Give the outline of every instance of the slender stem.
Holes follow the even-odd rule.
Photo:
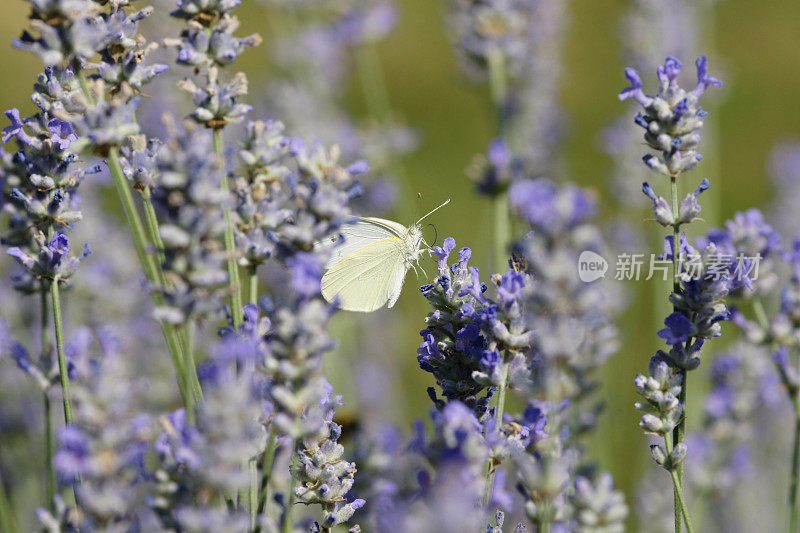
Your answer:
[[[687,408],[686,403],[687,375],[685,371],[678,372],[682,377],[682,384],[678,399],[683,406],[683,413],[681,418],[673,432],[673,440],[676,444],[684,442],[686,413]],[[676,468],[673,474],[677,476],[678,483],[674,494],[676,509],[676,516],[678,519],[675,529],[676,533],[680,533],[681,529],[680,522],[680,516],[678,516],[677,506],[683,507],[682,499],[683,481],[683,464],[679,464]],[[685,509],[681,512],[685,513]],[[689,529],[687,524],[687,531]]]
[[[292,457],[292,464],[290,468],[291,480],[291,484],[289,492],[289,496],[283,520],[282,529],[281,528],[282,533],[291,533],[293,526],[293,514],[296,498],[294,488],[295,477],[294,472],[295,465],[294,462],[294,457]]]
[[[185,333],[183,345],[184,361],[183,361],[185,373],[184,378],[187,387],[192,390],[196,401],[199,402],[202,398],[202,392],[196,371],[196,367],[194,355],[194,348],[195,326],[194,322],[189,321],[182,330]],[[195,423],[195,402],[190,402],[186,407],[187,417],[191,425]]]
[[[12,507],[6,493],[2,475],[2,469],[0,466],[0,530],[9,533],[18,533],[18,528]]]
[[[160,234],[158,221],[152,201],[152,194],[150,188],[146,188],[140,192],[145,215],[144,223],[151,242],[156,247],[155,254],[158,261],[156,265],[156,275],[161,286],[169,288],[171,286],[161,266],[165,262],[164,249],[164,244]],[[186,332],[184,327],[176,328],[177,340],[173,339],[178,344],[178,348],[183,356],[182,370],[184,386],[188,388],[196,401],[202,400],[202,391],[196,371],[193,358],[189,359],[188,346],[186,340]]]
[[[63,333],[63,326],[61,312],[60,297],[60,293],[58,285],[59,280],[56,278],[50,283],[50,292],[52,304],[57,353],[62,393],[65,421],[68,425],[73,419],[72,407],[70,397],[68,370],[66,362]]]
[[[504,110],[507,94],[507,84],[505,62],[505,57],[501,49],[491,50],[488,56],[488,63],[490,90],[493,104],[496,110],[498,122],[498,129],[501,136],[505,134],[504,130],[505,128],[505,114]]]
[[[45,466],[46,478],[45,483],[47,504],[47,508],[52,510],[54,502],[55,490],[55,475],[52,462],[53,458],[53,451],[52,412],[50,400],[47,389],[43,393],[43,398],[45,433]],[[42,360],[49,361],[50,348],[49,343],[49,305],[47,285],[41,280],[39,293],[40,297],[40,315],[41,320],[40,324]]]
[[[180,344],[180,353],[183,354],[183,367],[185,370],[183,375],[186,382],[186,386],[197,402],[203,399],[203,393],[196,370],[194,355],[193,338],[194,332],[187,326],[183,326],[177,329],[177,340]]]
[[[141,191],[142,200],[145,216],[144,220],[146,228],[150,238],[150,242],[156,246],[155,255],[158,262],[157,265],[163,265],[165,260],[164,251],[164,244],[160,234],[158,221],[152,201],[152,192],[148,186]],[[162,268],[157,268],[157,271],[160,276],[159,282],[166,287],[167,281]]]
[[[227,266],[229,277],[229,288],[231,295],[231,301],[230,305],[234,326],[237,330],[243,321],[242,310],[241,285],[238,267],[235,256],[235,244],[234,231],[230,207],[226,207],[224,213],[226,224],[224,239],[226,251],[228,255]],[[215,129],[213,133],[214,147],[215,153],[222,156],[223,152],[222,129]],[[223,191],[229,192],[229,187],[227,175],[224,171],[222,175],[221,187]]]
[[[508,359],[504,359],[503,368],[503,374],[502,381],[499,387],[497,404],[496,407],[494,432],[497,433],[501,430],[506,397],[509,367]],[[489,505],[493,491],[494,478],[496,470],[493,463],[493,458],[490,457],[487,464],[486,483],[484,497],[484,505]]]
[[[147,240],[142,220],[136,208],[132,194],[120,164],[118,152],[116,147],[111,147],[108,153],[108,166],[124,212],[133,240],[136,253],[148,281],[152,284],[160,283],[165,278],[160,266],[147,251]],[[177,378],[184,404],[188,411],[191,403],[198,400],[196,391],[191,390],[185,377],[186,371],[193,374],[197,371],[193,368],[185,368],[177,331],[174,326],[161,322],[161,328],[165,337]],[[152,297],[156,306],[163,305],[163,295],[158,291],[152,291]]]
[[[249,294],[248,303],[254,304],[258,305],[258,286],[259,280],[258,278],[257,267],[254,265],[249,267]]]
[[[493,50],[488,57],[490,91],[497,122],[497,133],[500,138],[505,138],[507,128],[505,107],[507,96],[507,87],[505,58],[501,50]],[[495,270],[503,270],[506,260],[506,249],[510,237],[510,225],[507,192],[503,191],[495,195],[493,208],[494,244],[493,266]]]
[[[50,400],[46,391],[43,395],[45,434],[45,463],[46,479],[45,484],[46,490],[47,508],[52,510],[54,504],[54,500],[56,489],[55,475],[53,467],[53,454],[54,446],[52,426],[52,412]]]
[[[539,533],[551,533],[552,522],[551,513],[548,509],[542,513],[545,518],[539,521]],[[549,507],[549,502],[541,504]]]
[[[277,448],[277,436],[275,431],[270,431],[265,451],[263,455],[259,495],[257,509],[257,514],[260,515],[264,512],[270,495],[270,481],[275,455]]]
[[[680,480],[678,476],[677,470],[672,470],[671,475],[677,496],[680,510],[683,520],[685,521],[687,533],[693,533],[693,529],[690,520],[688,512],[684,499]]]
[[[254,458],[248,461],[250,478],[249,500],[250,522],[250,530],[255,532],[258,514],[257,511],[258,504],[259,482],[257,460]]]
[[[693,533],[693,531],[688,511],[683,494],[683,489],[678,476],[677,470],[671,470],[670,472],[673,483],[674,490],[677,499],[678,519],[678,524],[680,524],[681,518],[685,522],[687,533]],[[669,436],[665,435],[665,447],[668,456],[671,456],[673,451],[673,446]],[[676,524],[676,530],[677,532],[680,526]]]
[[[108,166],[121,202],[126,219],[131,231],[135,249],[140,262],[143,266],[146,277],[150,283],[156,283],[160,278],[157,272],[157,267],[152,257],[147,250],[147,240],[143,224],[135,205],[134,199],[121,167],[117,147],[111,147],[108,153]]]
[[[681,387],[678,399],[683,407],[683,415],[673,431],[673,441],[676,445],[684,441],[686,413],[687,383],[687,376],[685,370],[680,370],[676,373],[681,377]],[[673,292],[677,294],[680,290],[680,224],[675,223],[673,227],[673,242],[672,246],[673,256]],[[680,513],[683,483],[683,466],[681,463],[673,473],[677,479],[674,494],[675,532],[681,533],[681,513]],[[677,217],[679,210],[677,176],[672,175],[670,179],[671,199],[673,215]]]
[[[72,69],[75,74],[82,92],[89,102],[90,104],[94,104],[95,100],[93,95],[89,89],[87,79],[84,71],[79,61],[75,60],[72,65]]]
[[[495,270],[501,271],[505,268],[508,254],[507,248],[510,231],[510,222],[507,192],[497,194],[493,201],[494,221],[494,253],[493,262]]]
[[[800,480],[800,400],[795,392],[793,400],[795,415],[794,434],[793,439],[791,475],[789,489],[789,505],[790,509],[789,528],[789,532],[796,533],[800,522],[800,512],[798,509],[798,480]]]

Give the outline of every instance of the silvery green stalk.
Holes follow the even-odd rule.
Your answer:
[[[695,150],[700,141],[699,131],[707,114],[698,106],[698,100],[709,86],[720,87],[722,82],[708,75],[706,56],[697,59],[697,84],[692,91],[683,90],[676,81],[683,65],[677,59],[670,57],[657,70],[660,86],[657,95],[649,96],[642,91],[643,85],[637,70],[629,68],[624,72],[631,85],[619,94],[620,101],[632,97],[645,111],[636,115],[635,122],[645,130],[644,141],[658,155],[646,154],[642,161],[652,170],[670,179],[671,203],[656,195],[648,184],[644,183],[644,193],[652,199],[657,222],[672,229],[672,236],[668,238],[666,256],[673,262],[673,292],[670,298],[675,310],[665,322],[668,327],[658,333],[673,349],[666,358],[672,369],[666,363],[651,365],[650,379],[660,386],[667,382],[663,371],[674,372],[678,379],[670,393],[675,393],[677,405],[672,406],[672,398],[654,398],[640,375],[637,379],[637,389],[646,399],[655,412],[647,412],[640,423],[646,432],[665,436],[665,448],[653,448],[653,459],[671,473],[675,486],[675,531],[681,531],[679,508],[690,532],[691,528],[683,495],[681,458],[686,454],[684,440],[685,418],[674,419],[675,408],[685,409],[686,393],[686,372],[700,364],[696,356],[705,338],[719,335],[719,322],[728,317],[724,304],[718,303],[712,306],[700,302],[699,297],[708,295],[712,301],[719,301],[728,292],[727,279],[720,281],[708,276],[708,260],[716,251],[707,247],[700,259],[702,267],[699,279],[686,274],[682,256],[693,251],[681,234],[681,225],[691,223],[699,211],[697,196],[709,187],[705,179],[694,193],[678,204],[678,176],[694,168],[703,157]],[[675,426],[670,440],[662,429],[671,425]]]

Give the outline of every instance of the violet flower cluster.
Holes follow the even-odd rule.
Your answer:
[[[692,529],[683,493],[683,462],[688,452],[685,440],[686,373],[700,366],[700,350],[706,340],[721,335],[721,322],[730,319],[730,314],[724,300],[730,291],[742,286],[753,288],[746,265],[720,253],[714,242],[702,243],[698,252],[689,244],[680,227],[695,220],[700,212],[698,196],[709,187],[709,181],[705,180],[678,204],[678,177],[696,167],[702,157],[697,150],[700,140],[699,132],[706,114],[697,103],[708,87],[721,87],[721,82],[708,74],[706,57],[702,56],[696,60],[697,83],[692,91],[683,90],[677,80],[683,65],[677,59],[670,57],[656,70],[660,84],[656,95],[646,95],[638,72],[630,67],[624,72],[631,85],[618,95],[621,101],[632,97],[645,111],[635,116],[634,122],[645,130],[644,141],[656,154],[646,154],[643,158],[645,165],[655,172],[670,178],[671,202],[658,195],[648,183],[643,183],[643,193],[652,200],[655,219],[661,226],[673,228],[672,235],[665,239],[665,252],[659,259],[672,261],[673,287],[669,298],[674,310],[665,320],[665,327],[657,333],[669,347],[669,351],[659,350],[651,360],[647,375],[639,374],[635,380],[636,391],[645,399],[634,406],[643,413],[639,426],[646,432],[664,438],[664,444],[651,445],[651,454],[655,462],[671,473],[675,489],[675,526],[678,531],[684,521],[688,530]]]
[[[0,531],[142,531],[276,533],[502,531],[621,532],[630,527],[626,499],[593,451],[593,434],[602,426],[601,372],[625,343],[614,322],[621,309],[610,281],[582,281],[576,268],[584,254],[605,254],[595,194],[572,183],[553,181],[564,120],[558,99],[567,11],[559,0],[451,0],[449,16],[459,57],[468,73],[488,78],[497,124],[487,151],[468,171],[480,193],[494,200],[493,275],[480,274],[480,248],[458,247],[452,236],[427,250],[437,268],[415,296],[428,305],[416,355],[428,387],[430,420],[416,422],[411,433],[354,410],[337,370],[349,377],[367,366],[343,353],[326,376],[339,336],[346,351],[360,342],[385,351],[386,338],[364,333],[321,294],[321,280],[333,246],[343,244],[342,228],[360,214],[389,210],[403,181],[400,157],[416,147],[415,135],[394,117],[375,47],[395,29],[400,11],[390,0],[348,0],[340,2],[266,0],[274,23],[267,95],[249,89],[246,75],[231,69],[245,51],[262,43],[260,35],[239,36],[238,0],[173,0],[168,10],[135,6],[135,0],[30,0],[29,27],[13,45],[38,56],[45,68],[35,81],[31,117],[9,109],[0,152],[0,241],[15,271],[0,288],[0,368],[15,366],[31,379],[0,371]],[[739,527],[734,509],[762,449],[750,443],[788,398],[796,413],[794,457],[800,457],[800,380],[796,368],[800,323],[800,240],[788,252],[760,211],[748,210],[691,242],[680,228],[698,219],[708,179],[679,201],[678,184],[701,160],[698,148],[705,114],[698,99],[720,81],[708,75],[705,56],[697,60],[698,83],[689,91],[678,85],[681,63],[671,57],[658,69],[659,91],[648,96],[635,69],[625,70],[631,87],[621,93],[643,107],[634,122],[645,130],[646,167],[670,179],[670,196],[644,183],[656,223],[672,230],[660,260],[674,264],[672,311],[658,335],[666,345],[635,380],[641,429],[652,436],[652,459],[671,474],[673,492],[648,483],[637,504],[644,528],[657,530],[669,513],[674,490],[676,530],[692,530],[686,500],[703,498],[707,517],[727,530]],[[699,427],[686,431],[686,373],[699,367],[701,351],[729,319],[741,327],[746,340],[713,359]],[[173,55],[182,79],[176,84],[192,101],[182,122],[161,91],[167,68],[161,53]],[[181,25],[168,38],[150,42],[139,31],[147,18],[169,19]],[[790,529],[798,524],[799,459],[792,468]],[[350,86],[358,84],[368,119],[355,119]],[[404,335],[401,319],[375,313],[379,322]],[[154,108],[171,107],[157,125],[146,120]],[[273,118],[255,118],[258,103],[266,103]],[[113,185],[120,204],[108,200]]]

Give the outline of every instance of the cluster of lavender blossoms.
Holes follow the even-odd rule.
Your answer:
[[[196,76],[178,84],[194,98],[193,124],[166,120],[167,140],[142,135],[134,114],[144,84],[168,67],[145,60],[157,46],[138,35],[138,22],[153,13],[152,7],[129,13],[127,2],[102,5],[88,1],[33,3],[31,33],[25,33],[17,46],[38,53],[48,66],[35,87],[34,101],[41,113],[24,120],[15,109],[7,113],[12,123],[4,132],[4,141],[16,140],[20,151],[2,157],[2,212],[9,225],[2,242],[25,269],[13,281],[20,291],[42,293],[42,354],[38,359],[4,332],[3,351],[35,379],[45,394],[49,501],[39,516],[47,529],[105,530],[109,526],[142,530],[208,531],[293,530],[296,503],[320,504],[319,529],[346,523],[365,501],[347,497],[357,468],[343,458],[333,413],[340,401],[320,373],[322,355],[334,346],[324,327],[335,309],[321,297],[319,280],[328,251],[315,250],[316,243],[334,236],[338,226],[351,218],[347,203],[360,191],[354,177],[368,170],[364,162],[339,167],[340,149],[284,136],[279,123],[271,131],[260,122],[247,123],[241,151],[225,149],[222,130],[252,109],[240,101],[248,86],[243,73],[226,81],[221,73],[246,47],[258,44],[260,37],[235,38],[237,22],[231,12],[240,2],[181,1],[172,15],[187,21],[180,38],[164,40],[178,49],[178,64],[194,67]],[[119,196],[145,279],[142,286],[150,293],[175,371],[184,407],[163,416],[159,403],[139,414],[119,398],[134,389],[114,388],[112,383],[133,383],[133,374],[118,368],[121,346],[105,334],[97,367],[79,350],[64,342],[58,287],[66,287],[82,258],[72,255],[66,234],[81,217],[77,187],[84,178],[102,169],[90,159],[104,158]],[[257,267],[269,260],[290,269],[290,281],[275,288],[258,309]],[[66,421],[56,446],[51,437],[50,388],[60,377]],[[231,296],[230,327],[221,329],[217,346],[205,351],[206,326],[226,313],[223,298]],[[251,275],[251,304],[242,307],[238,271],[240,263]],[[47,292],[51,295],[59,368],[50,354]],[[289,450],[291,465],[280,463],[292,476],[270,475],[280,450]],[[75,498],[62,498],[57,489],[72,486]],[[69,381],[76,380],[74,408],[69,393]]]
[[[645,95],[639,73],[630,67],[624,72],[631,85],[619,94],[620,100],[633,98],[645,111],[636,115],[634,122],[645,130],[644,142],[657,153],[643,156],[646,167],[670,179],[671,202],[658,195],[648,183],[643,183],[643,192],[652,200],[655,219],[661,226],[673,228],[672,235],[665,239],[665,252],[659,259],[671,261],[673,266],[673,288],[669,298],[674,310],[665,320],[665,328],[657,333],[670,348],[659,350],[650,362],[647,375],[639,374],[635,380],[636,390],[645,399],[635,404],[643,414],[639,425],[645,432],[663,438],[664,444],[652,444],[651,449],[652,458],[672,475],[674,486],[676,531],[683,519],[688,530],[692,530],[683,491],[683,464],[688,452],[685,437],[686,374],[699,366],[701,350],[706,340],[721,335],[721,323],[731,317],[724,300],[729,292],[744,286],[752,290],[751,269],[739,257],[723,254],[712,239],[701,240],[699,251],[692,247],[681,232],[681,226],[691,223],[700,214],[699,195],[709,187],[708,179],[703,180],[693,193],[678,202],[678,177],[695,167],[703,157],[696,150],[700,140],[699,132],[706,114],[697,103],[708,87],[721,87],[721,82],[708,74],[706,57],[702,56],[696,60],[697,83],[693,90],[687,91],[680,87],[677,80],[682,68],[681,62],[671,56],[656,70],[660,84],[656,96]]]
[[[404,336],[403,321],[379,312],[358,322],[322,295],[321,280],[334,247],[344,242],[342,227],[363,214],[390,210],[405,186],[400,158],[416,147],[416,136],[397,119],[390,103],[376,47],[396,28],[400,10],[391,0],[265,0],[271,27],[267,91],[256,93],[235,66],[240,56],[263,42],[259,35],[239,36],[241,0],[158,0],[155,7],[136,8],[136,0],[30,0],[29,26],[12,45],[39,57],[44,67],[34,82],[30,117],[10,108],[0,141],[0,244],[11,270],[0,297],[0,531],[144,531],[262,533],[439,533],[447,531],[615,533],[630,528],[628,504],[593,447],[602,437],[601,373],[625,342],[614,321],[622,311],[617,287],[607,280],[584,282],[577,269],[583,255],[607,253],[594,193],[556,178],[564,118],[558,99],[567,11],[562,0],[448,0],[448,21],[463,70],[488,84],[496,126],[487,150],[466,171],[479,193],[493,201],[492,276],[476,266],[484,259],[451,237],[425,251],[437,265],[415,296],[428,305],[415,358],[428,386],[429,420],[417,420],[407,436],[372,405],[353,411],[346,380],[378,378],[367,388],[379,389],[388,381],[353,348],[361,343],[389,354],[383,320]],[[673,264],[672,310],[657,335],[665,343],[635,380],[641,428],[651,437],[651,456],[671,477],[647,473],[635,505],[644,528],[693,532],[688,509],[705,514],[699,528],[743,529],[736,509],[765,449],[751,442],[757,434],[783,428],[790,405],[794,416],[788,523],[793,532],[800,523],[800,239],[787,248],[759,210],[748,210],[691,241],[681,230],[700,216],[700,198],[711,185],[704,178],[681,200],[678,186],[699,163],[700,131],[706,116],[698,101],[709,87],[719,87],[703,56],[696,61],[698,82],[690,91],[678,85],[682,64],[671,56],[657,69],[659,89],[649,96],[636,69],[625,69],[630,85],[619,96],[643,107],[633,121],[645,131],[645,167],[670,180],[670,195],[657,184],[643,183],[656,223],[671,230],[659,260]],[[687,372],[698,368],[706,341],[721,335],[724,321],[734,321],[744,337],[710,362],[710,384],[696,428],[686,429]],[[676,20],[690,11],[678,0],[660,6],[637,0],[638,13],[660,18],[654,36],[632,35],[632,41],[672,39],[663,14],[674,7]],[[150,41],[139,32],[149,18],[165,35]],[[389,392],[358,391],[362,398],[392,402]],[[356,90],[368,116],[361,120],[350,108]],[[263,103],[273,118],[254,117]],[[30,379],[16,380],[13,365]],[[635,56],[637,67],[653,58]]]

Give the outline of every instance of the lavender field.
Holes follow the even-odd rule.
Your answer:
[[[0,24],[0,305],[0,533],[41,532],[322,533],[800,532],[800,62],[800,4],[773,0],[50,0],[7,1]]]

